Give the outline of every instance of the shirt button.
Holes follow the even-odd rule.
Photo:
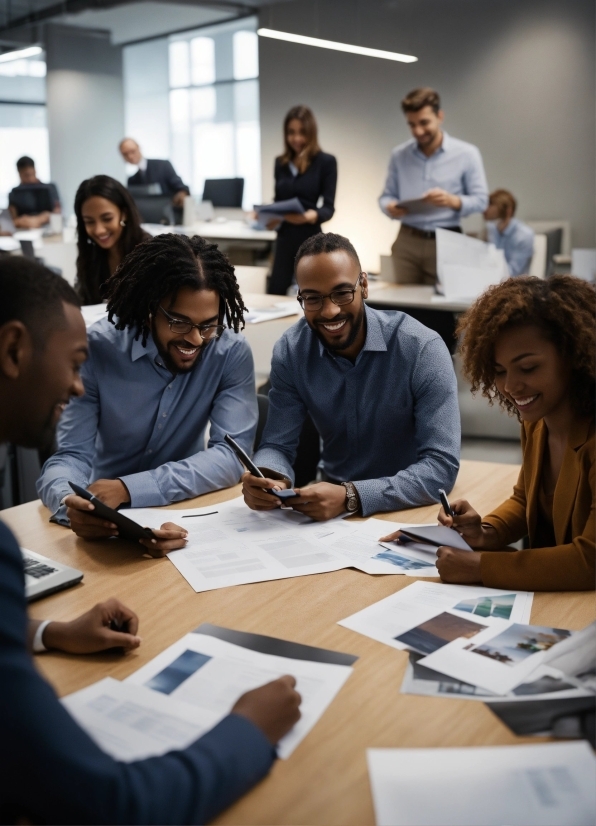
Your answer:
[[[152,454],[153,450],[151,449],[149,449],[145,452],[148,454]]]
[[[158,429],[162,429],[162,424],[160,424],[156,427],[158,427]]]
[[[172,385],[168,385],[167,388],[169,390],[173,389],[172,388]]]
[[[165,418],[167,417],[167,412],[163,412],[165,413],[162,413],[162,417]]]

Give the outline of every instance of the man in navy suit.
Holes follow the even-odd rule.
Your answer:
[[[138,171],[133,176],[129,177],[127,183],[128,187],[155,184],[160,184],[163,195],[171,195],[173,206],[183,207],[184,198],[191,193],[189,188],[185,185],[169,160],[151,159],[145,159],[137,142],[131,138],[124,138],[118,146],[125,161],[138,167]]]
[[[16,539],[0,521],[0,751],[0,822],[87,823],[206,823],[267,774],[275,758],[274,746],[299,718],[300,696],[294,691],[295,679],[287,676],[244,694],[220,723],[185,750],[127,764],[116,761],[103,752],[73,720],[35,668],[27,646],[28,623],[22,559]],[[77,296],[67,282],[33,261],[16,257],[0,264],[0,430],[0,443],[7,441],[33,448],[45,442],[70,398],[85,392],[78,372],[87,355],[86,331]],[[71,624],[70,635],[49,633],[44,642],[78,653],[98,649],[81,630],[81,622]],[[101,626],[100,610],[95,619],[86,619],[87,626]],[[66,638],[76,639],[78,626],[80,644],[72,649]],[[108,614],[124,607],[103,605]],[[136,635],[136,621],[130,631]]]

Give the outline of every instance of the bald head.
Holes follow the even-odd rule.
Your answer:
[[[126,137],[119,144],[120,151],[125,161],[133,165],[138,165],[142,158],[142,154],[138,144],[134,139]]]

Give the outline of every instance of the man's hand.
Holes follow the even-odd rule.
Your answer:
[[[143,538],[139,539],[139,543],[145,547],[150,555],[155,558],[163,557],[171,551],[186,547],[187,541],[188,531],[171,522],[163,523],[160,529],[152,529],[155,538]]]
[[[173,206],[178,207],[183,207],[185,198],[189,195],[185,190],[179,190],[172,198],[172,202]]]
[[[422,196],[424,200],[436,206],[447,207],[458,212],[461,208],[462,204],[461,198],[437,187],[429,190]]]
[[[131,502],[129,491],[120,479],[111,480],[107,479],[100,479],[88,486],[88,491],[109,507],[116,509]]]
[[[259,727],[272,745],[276,745],[279,741],[295,724],[300,718],[301,714],[299,708],[302,699],[299,693],[295,691],[296,680],[293,676],[285,675],[278,679],[246,693],[240,697],[231,710],[231,713],[243,716]]]
[[[407,209],[399,207],[398,202],[397,201],[387,204],[385,208],[390,217],[395,219],[399,219],[407,215],[408,211]]]
[[[283,218],[288,223],[295,225],[301,225],[309,223],[314,225],[318,220],[318,214],[316,210],[310,209],[301,214],[293,213],[284,214]]]
[[[16,228],[27,229],[34,229],[39,228],[48,223],[50,214],[47,210],[36,215],[23,215],[12,220]]]
[[[296,490],[297,497],[287,500],[288,505],[317,521],[324,521],[337,516],[346,510],[346,490],[344,486],[324,482],[320,482]]]
[[[445,546],[440,546],[437,551],[437,556],[436,565],[442,581],[449,583],[464,584],[481,583],[481,561],[480,554],[461,550]]]
[[[51,622],[43,632],[43,644],[48,648],[60,650],[75,654],[83,654],[94,653],[118,647],[128,651],[135,649],[141,644],[141,639],[137,634],[139,624],[137,615],[118,600],[113,598],[105,602],[98,604],[89,611],[70,622]],[[122,630],[113,630],[117,627]]]
[[[256,477],[247,471],[241,476],[242,488],[245,502],[250,509],[257,510],[270,510],[281,506],[281,500],[266,491],[273,490],[281,490],[289,487],[288,481]]]

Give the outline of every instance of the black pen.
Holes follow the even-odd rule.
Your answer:
[[[444,510],[447,515],[453,518],[455,514],[450,505],[445,491],[444,489],[439,489],[439,494],[440,500]]]
[[[192,514],[184,515],[180,518],[193,518],[205,516],[213,515],[218,513],[218,511],[214,511],[212,512],[205,513],[199,514]]]

